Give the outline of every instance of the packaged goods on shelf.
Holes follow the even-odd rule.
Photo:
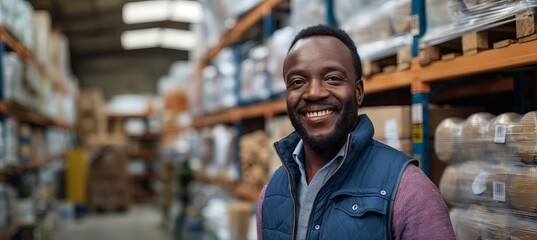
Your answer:
[[[250,49],[247,59],[243,60],[240,67],[241,72],[240,79],[240,99],[242,103],[247,103],[255,101],[265,100],[269,98],[271,93],[270,86],[270,77],[267,71],[267,59],[269,52],[268,48],[262,45]]]
[[[290,18],[290,26],[297,31],[309,26],[326,23],[326,4],[324,0],[295,0],[291,1]]]
[[[525,114],[516,125],[514,131],[515,140],[516,144],[516,151],[523,161],[527,163],[535,163],[537,160],[537,111],[533,111]]]
[[[250,225],[255,224],[255,222],[251,222],[251,218],[253,211],[252,203],[248,202],[232,201],[229,205],[229,218],[231,235],[231,239],[242,240],[246,240],[253,239],[248,236],[249,232]]]
[[[411,106],[402,105],[400,106],[363,107],[359,109],[359,114],[366,114],[375,126],[375,139],[411,139]],[[441,121],[448,117],[460,116],[465,117],[480,110],[480,108],[470,107],[445,107],[433,105],[429,105],[429,135],[433,136],[434,131]]]
[[[536,112],[529,112],[522,117],[518,114],[509,112],[501,114],[495,117],[489,113],[480,112],[472,115],[466,119],[454,118],[447,118],[439,125],[435,132],[435,151],[440,160],[450,163],[462,162],[469,160],[477,160],[493,162],[512,162],[519,163],[521,160],[527,163],[533,163],[536,155],[537,137],[534,128],[537,125],[535,119]]]
[[[219,101],[220,97],[220,93],[219,88],[220,88],[219,75],[217,68],[213,65],[209,65],[204,68],[202,73],[203,89],[203,108],[205,112],[209,113],[213,113],[218,111],[221,107]]]
[[[374,3],[374,0],[334,0],[333,3],[334,7],[334,11],[335,17],[339,24],[343,23],[349,19],[354,14],[355,14],[358,9],[363,9],[369,6],[373,3]]]
[[[290,121],[288,116],[277,116],[267,121],[266,126],[266,130],[269,138],[268,143],[270,147],[268,164],[269,166],[269,175],[272,175],[282,164],[282,163],[278,155],[275,151],[273,147],[272,147],[274,142],[278,141],[292,133],[295,130]]]
[[[514,190],[511,186],[511,178],[519,174],[520,169],[514,165],[500,164],[496,164],[479,161],[469,161],[462,163],[449,165],[445,170],[440,181],[440,185],[439,189],[447,203],[457,206],[468,206],[471,204],[476,204],[500,208],[509,209],[514,203],[510,196],[522,193],[526,190],[522,189]]]
[[[19,140],[18,147],[19,161],[20,165],[26,165],[30,164],[32,148],[31,147],[32,141],[30,125],[26,123],[21,122],[18,126],[18,142]]]
[[[123,129],[124,133],[130,136],[141,136],[147,133],[148,131],[146,124],[144,119],[127,119],[123,124]]]
[[[0,233],[4,233],[7,229],[8,225],[8,210],[9,212],[8,206],[8,202],[5,184],[4,183],[0,183]]]
[[[34,12],[33,20],[33,25],[35,33],[34,35],[35,39],[34,52],[36,59],[38,62],[43,64],[49,61],[48,50],[48,45],[52,26],[52,22],[51,17],[49,12],[45,10],[38,10]]]
[[[18,102],[25,103],[25,95],[23,87],[24,68],[24,64],[22,60],[16,53],[12,52],[6,52],[3,56],[2,62],[3,66],[3,71],[4,77],[3,90],[4,98],[14,100]]]
[[[450,215],[457,239],[533,239],[537,236],[537,232],[535,229],[537,225],[534,214],[528,215],[517,215],[512,213],[512,212],[480,207],[475,205],[468,208],[455,208],[450,211]]]
[[[283,63],[289,47],[294,37],[294,29],[290,27],[286,27],[281,29],[276,30],[268,40],[266,44],[269,49],[269,53],[267,61],[267,70],[271,76],[272,84],[271,89],[272,95],[279,95],[285,92],[286,86],[283,76]]]
[[[237,19],[243,14],[254,7],[259,4],[263,0],[224,0],[223,3],[224,8],[225,6],[226,15],[230,18]]]
[[[32,25],[33,19],[33,7],[29,2],[21,0],[4,0],[0,5],[0,24],[13,33],[26,48],[31,49],[34,42],[33,35],[33,29],[27,27]]]
[[[359,53],[362,60],[376,60],[396,54],[399,50],[409,50],[412,44],[412,37],[410,30],[411,0],[391,0],[389,1],[383,1],[382,3],[374,1],[363,1],[354,4],[361,4],[360,8],[350,17],[340,22],[341,27],[348,32],[355,42]]]
[[[4,125],[3,129],[4,133],[3,145],[4,149],[4,157],[3,157],[5,165],[3,166],[14,166],[18,165],[19,161],[18,156],[18,136],[17,131],[18,127],[18,122],[13,118],[7,117],[4,121]]]
[[[240,185],[243,189],[253,193],[259,193],[268,180],[269,178],[269,163],[268,163],[270,151],[273,151],[271,145],[268,141],[268,137],[265,131],[259,130],[241,136],[239,148],[240,150],[241,176]]]
[[[159,96],[165,96],[171,92],[174,92],[180,90],[184,91],[187,87],[191,80],[192,70],[192,63],[187,61],[175,61],[170,67],[167,76],[160,78],[157,84],[157,91]]]
[[[80,142],[84,144],[88,142],[88,137],[93,134],[97,134],[106,132],[108,128],[108,124],[105,113],[104,99],[102,91],[97,89],[88,89],[80,92],[77,98],[77,121],[76,125],[77,135],[79,138]]]
[[[531,0],[505,0],[497,1],[493,0],[473,1],[466,1],[452,0],[448,1],[438,0],[428,0],[426,3],[427,27],[426,34],[420,39],[420,47],[432,46],[461,36],[466,33],[479,31],[508,23],[516,20],[515,16],[522,10],[537,6],[537,1]]]
[[[466,159],[472,159],[476,160],[479,159],[488,158],[489,156],[485,150],[486,149],[485,140],[487,132],[487,127],[489,123],[495,116],[489,113],[483,112],[473,114],[466,119],[462,127],[461,132],[460,145],[463,146],[461,150]]]
[[[239,166],[237,166],[238,161],[237,160],[238,154],[236,150],[238,134],[236,129],[232,127],[226,127],[222,125],[217,125],[212,128],[214,147],[214,158],[212,162],[207,169],[207,173],[210,175],[219,174],[223,174],[233,180],[237,180],[239,176],[238,175]]]
[[[220,1],[202,0],[200,2],[202,5],[204,19],[199,23],[200,29],[203,34],[205,38],[200,38],[206,41],[208,47],[215,46],[219,41],[227,29],[225,25],[225,17],[219,7]]]
[[[225,48],[220,51],[216,57],[213,62],[217,68],[219,73],[219,83],[218,87],[219,95],[219,100],[220,106],[224,109],[237,106],[239,99],[239,83],[238,79],[239,73],[239,68],[236,54],[232,48]]]
[[[94,211],[102,210],[109,211],[124,210],[128,208],[129,204],[129,182],[127,170],[127,155],[125,147],[117,146],[102,146],[96,149],[90,162],[89,181],[88,209],[93,212]]]

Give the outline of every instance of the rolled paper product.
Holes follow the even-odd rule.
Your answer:
[[[454,203],[457,196],[457,187],[458,183],[457,170],[458,170],[457,165],[448,165],[445,169],[440,180],[439,185],[439,190],[443,197],[446,202],[452,204]]]
[[[475,240],[481,240],[481,231],[483,223],[482,222],[485,215],[486,211],[483,207],[475,205],[471,205],[467,210],[460,208],[455,208],[450,211],[450,217],[452,221],[456,237],[456,239]]]
[[[436,154],[439,159],[447,163],[452,163],[461,162],[465,159],[462,154],[459,145],[459,139],[461,135],[461,132],[464,121],[462,118],[453,117],[444,119],[437,127],[434,134],[434,149]]]
[[[537,162],[537,111],[533,111],[525,114],[515,126],[515,139],[517,152],[523,161],[527,163],[532,163]]]
[[[534,213],[537,209],[537,170],[536,166],[524,166],[520,171],[511,178],[509,193],[509,197],[511,201],[514,208],[527,212]]]
[[[490,172],[487,166],[484,162],[474,161],[466,162],[459,166],[458,170],[458,192],[456,202],[459,203],[478,203],[484,201],[488,201],[489,199],[487,194],[488,190],[486,185],[488,177],[490,176]]]
[[[461,133],[460,144],[463,155],[469,160],[485,160],[489,158],[486,154],[486,149],[485,140],[487,129],[488,124],[495,116],[489,113],[481,112],[479,113],[475,113],[471,115],[466,119],[462,128]]]
[[[487,128],[486,139],[487,149],[489,153],[488,155],[492,158],[498,161],[519,161],[520,159],[516,152],[515,131],[515,127],[518,122],[522,116],[516,113],[510,112],[501,114],[494,118],[489,124]]]
[[[499,211],[488,212],[484,212],[483,217],[481,228],[481,236],[482,240],[502,240],[509,239],[510,234],[509,233],[509,215],[507,211],[503,210],[497,210]]]
[[[511,240],[532,240],[537,239],[537,221],[533,218],[513,217],[513,221],[510,221],[511,233]]]
[[[516,169],[513,165],[500,164],[496,164],[489,170],[490,174],[486,181],[487,194],[488,198],[493,202],[498,203],[494,206],[505,207],[505,208],[509,207],[510,201],[509,197],[510,179]]]

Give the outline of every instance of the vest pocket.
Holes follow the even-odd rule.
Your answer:
[[[332,202],[334,209],[341,211],[351,217],[360,218],[369,213],[375,213],[383,215],[386,215],[387,210],[389,202],[389,199],[384,195],[380,194],[380,190],[376,191],[372,190],[372,191],[363,192],[341,191],[336,192],[329,198]]]

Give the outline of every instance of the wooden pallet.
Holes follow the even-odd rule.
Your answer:
[[[362,61],[363,77],[367,79],[378,73],[392,73],[392,72],[408,70],[410,67],[410,61],[412,56],[411,53],[411,48],[407,48],[409,49],[400,50],[396,53],[387,57],[372,61]]]
[[[421,65],[427,65],[436,61],[448,61],[463,55],[471,55],[492,49],[503,48],[515,43],[520,43],[537,40],[537,21],[536,8],[529,8],[511,16],[516,21],[511,21],[505,24],[480,31],[468,33],[456,38],[436,45],[420,48],[419,61]]]

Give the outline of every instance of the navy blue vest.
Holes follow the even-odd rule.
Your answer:
[[[315,201],[307,235],[309,239],[391,239],[392,208],[401,176],[406,166],[413,161],[406,155],[390,147],[372,139],[374,132],[372,124],[367,116],[361,114],[359,124],[351,134],[349,148],[341,167],[321,189]],[[297,165],[292,158],[292,153],[300,139],[296,132],[274,144],[276,150],[284,164],[276,171],[267,185],[262,210],[262,232],[263,240],[283,239],[287,240],[293,239],[296,232],[297,210],[297,184],[299,183],[300,173]]]

